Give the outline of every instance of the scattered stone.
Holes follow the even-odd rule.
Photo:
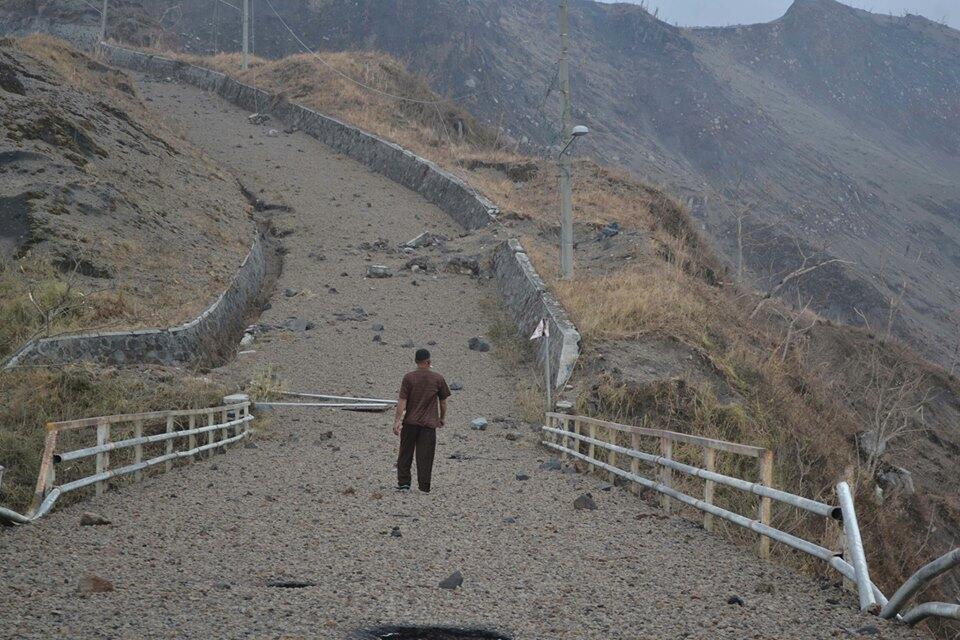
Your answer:
[[[402,534],[400,530],[399,526],[393,526],[390,532],[390,537],[401,538]]]
[[[616,222],[610,222],[604,227],[600,230],[599,235],[599,239],[611,238],[620,234],[621,230],[619,224]]]
[[[899,467],[891,467],[890,469],[882,473],[879,479],[883,487],[886,491],[903,493],[911,495],[915,493],[915,487],[911,472],[906,469]]]
[[[382,338],[380,334],[376,334],[373,338],[373,342],[378,343],[382,341]]]
[[[444,266],[444,271],[461,275],[476,276],[480,275],[480,265],[478,260],[473,257],[455,256],[447,260]]]
[[[382,238],[373,243],[367,242],[359,243],[358,248],[364,251],[391,252],[393,251],[388,240]]]
[[[525,481],[530,479],[531,478],[527,475],[523,473],[519,473],[515,476],[517,481]]]
[[[474,337],[469,340],[468,345],[469,349],[473,351],[482,352],[489,352],[491,348],[489,344],[485,341],[478,337]]]
[[[285,297],[291,298],[297,296],[299,292],[295,289],[291,288],[285,288],[284,293]]]
[[[539,467],[540,470],[551,471],[557,471],[561,470],[563,465],[560,460],[555,458],[552,458],[542,463]]]
[[[519,436],[517,434],[513,433],[507,433],[503,436],[507,441],[511,441],[511,442],[519,440]]]
[[[408,260],[403,267],[415,273],[423,272],[428,273],[434,273],[437,271],[436,267],[428,257],[424,256],[418,256]]]
[[[267,131],[267,137],[276,138],[274,137],[279,137],[279,131],[275,129],[271,129]]]
[[[867,431],[860,433],[857,437],[857,443],[861,451],[866,455],[870,457],[878,457],[883,455],[886,450],[886,441],[882,438],[874,431]]]
[[[478,417],[471,421],[471,426],[472,430],[485,431],[489,422],[486,419],[482,417]]]
[[[430,232],[425,232],[402,245],[403,248],[417,249],[431,246],[442,245],[449,239],[445,236],[440,234],[434,234]]]
[[[110,520],[99,514],[92,512],[85,512],[81,515],[80,522],[80,526],[100,526],[113,524]]]
[[[462,586],[464,578],[460,571],[455,571],[455,572],[440,582],[438,586],[443,589],[454,590]]]
[[[611,491],[614,485],[609,483],[602,483],[600,487],[601,492],[602,491],[607,492]]]
[[[218,590],[227,590],[231,589],[231,585],[226,582],[215,582],[211,584],[211,588]]]
[[[81,596],[89,596],[95,594],[106,593],[114,591],[114,586],[110,581],[94,575],[84,576],[79,582],[77,591]]]
[[[282,328],[292,332],[301,332],[313,330],[315,327],[314,323],[300,318],[292,317],[287,320],[282,326]]]
[[[290,135],[298,131],[299,130],[295,127],[292,126],[288,126],[283,129],[283,133]]]
[[[333,435],[333,431],[331,430],[326,432],[319,435],[319,439],[320,441],[332,439]]]
[[[591,494],[589,493],[585,493],[578,497],[574,502],[574,508],[577,510],[596,510],[597,506]]]
[[[729,597],[727,601],[728,606],[729,605],[744,606],[744,602],[738,595],[734,595]]]
[[[245,347],[250,346],[255,340],[255,336],[251,333],[245,333],[243,337],[240,342],[240,346]]]
[[[503,522],[507,524],[514,524],[517,522],[516,518],[512,517],[507,517],[503,519]]]
[[[879,635],[880,631],[878,627],[873,625],[867,625],[856,629],[856,634],[863,636],[872,636]]]
[[[394,276],[394,273],[392,269],[383,265],[370,265],[367,269],[367,277],[377,279],[390,278]]]
[[[416,344],[412,341],[407,341],[401,346],[404,348],[414,348]]]
[[[471,460],[475,458],[462,452],[458,451],[449,456],[449,459],[461,461]]]
[[[436,346],[437,344],[437,342],[433,340],[429,341],[428,341],[427,345],[430,346]]]
[[[259,447],[255,442],[249,441],[244,445],[245,450],[246,449],[259,449]]]
[[[452,391],[461,391],[463,388],[463,384],[458,381],[454,381],[449,384],[449,389]],[[429,343],[427,344],[431,344],[433,343]]]
[[[352,487],[348,487],[343,491],[343,495],[348,496],[352,496],[356,494],[356,490]]]
[[[375,332],[379,333],[385,330],[384,324],[376,323],[371,326],[371,329]]]
[[[248,117],[248,121],[250,124],[257,125],[263,124],[271,119],[270,115],[265,113],[254,113]]]
[[[379,500],[383,499],[384,495],[380,492],[375,492],[371,494],[371,499],[374,500]]]
[[[369,316],[362,307],[355,307],[349,312],[337,313],[333,315],[338,321],[363,321],[369,318]]]

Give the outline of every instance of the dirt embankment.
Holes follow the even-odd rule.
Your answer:
[[[255,227],[237,182],[163,125],[148,110],[125,75],[51,39],[33,36],[24,40],[0,39],[0,233],[4,298],[1,304],[5,327],[0,334],[0,355],[7,354],[32,335],[81,329],[165,326],[190,319],[207,307],[226,287],[250,247]]]
[[[149,111],[129,77],[48,37],[0,40],[0,360],[32,337],[68,331],[168,326],[195,317],[225,289],[247,253],[254,234],[254,224],[238,183]],[[6,468],[0,494],[2,505],[25,510],[36,477],[46,421],[180,407],[212,406],[224,393],[220,386],[181,370],[156,368],[104,370],[79,366],[62,369],[28,368],[0,372],[0,465]]]

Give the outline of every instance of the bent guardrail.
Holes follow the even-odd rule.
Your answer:
[[[163,464],[166,471],[172,470],[174,461],[215,452],[241,440],[250,434],[249,425],[255,418],[249,413],[250,401],[245,401],[212,408],[144,413],[99,417],[48,424],[33,502],[27,516],[0,506],[0,521],[16,524],[28,524],[47,514],[61,495],[93,485],[97,496],[107,490],[110,479],[133,474],[135,482],[141,480],[145,470]],[[58,450],[61,444],[77,448]],[[178,449],[177,445],[186,441],[186,449]],[[111,467],[111,455],[115,456],[113,462],[123,464]],[[95,437],[95,444],[88,444],[91,437]],[[200,444],[199,438],[205,438],[207,442]]]
[[[544,446],[559,452],[565,459],[574,458],[585,462],[592,468],[607,471],[612,479],[619,477],[660,493],[662,506],[669,509],[671,499],[704,512],[704,527],[711,531],[716,517],[761,535],[760,556],[769,558],[769,541],[773,540],[824,561],[844,577],[856,584],[861,610],[900,620],[911,626],[933,615],[960,620],[960,605],[934,602],[920,604],[902,615],[898,614],[910,599],[939,576],[960,564],[960,549],[954,550],[922,568],[899,589],[889,601],[870,578],[851,491],[845,481],[836,486],[839,505],[832,505],[772,488],[773,455],[768,449],[674,432],[620,424],[587,417],[548,412],[542,431],[549,436],[541,441]],[[846,551],[835,551],[771,526],[770,521],[771,501],[776,501],[834,521],[842,522]],[[761,497],[757,520],[714,505],[714,487],[721,485]],[[718,450],[760,460],[759,483],[724,475],[714,471]],[[673,444],[678,442],[696,445],[704,449],[704,469],[673,460]],[[674,471],[705,480],[703,500],[688,495],[673,487],[672,475]],[[642,437],[658,439],[660,455],[640,451]],[[641,462],[660,468],[659,481],[641,476],[639,466]],[[616,444],[618,433],[630,434],[631,447]],[[617,467],[617,455],[630,458],[630,471]],[[596,458],[597,448],[606,451],[606,461]],[[610,441],[598,438],[597,429],[603,429]],[[589,436],[580,433],[582,425],[590,427]]]

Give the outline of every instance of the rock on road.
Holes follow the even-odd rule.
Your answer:
[[[401,375],[412,367],[413,348],[432,341],[435,369],[464,385],[451,399],[448,426],[440,433],[433,494],[399,495],[393,491],[396,442],[388,415],[292,410],[273,413],[256,448],[242,448],[60,510],[34,526],[0,531],[0,638],[346,638],[360,627],[407,623],[495,628],[517,639],[798,638],[857,637],[870,624],[884,638],[921,638],[921,634],[857,614],[855,600],[834,587],[766,562],[681,518],[668,517],[621,488],[604,491],[600,479],[539,468],[549,457],[526,426],[514,419],[515,379],[526,371],[508,370],[495,354],[469,350],[467,341],[488,331],[494,294],[488,282],[454,274],[365,278],[371,263],[402,268],[404,257],[358,249],[383,237],[395,245],[428,230],[457,240],[460,232],[442,212],[411,193],[299,133],[267,136],[270,125],[252,126],[243,111],[191,87],[146,81],[140,87],[156,108],[266,200],[290,205],[292,211],[277,214],[275,225],[285,232],[285,268],[262,322],[275,327],[294,317],[316,325],[309,331],[270,330],[245,349],[253,351],[213,374],[237,382],[275,364],[291,389],[393,397]],[[87,595],[77,590],[89,575],[109,580],[114,590]],[[84,510],[104,514],[113,524],[94,527],[77,526]],[[575,498],[592,492],[597,510],[574,510]],[[439,583],[458,570],[464,578],[458,589],[439,588]],[[491,422],[485,431],[471,430],[470,421],[482,415]],[[348,319],[361,306],[368,317]]]

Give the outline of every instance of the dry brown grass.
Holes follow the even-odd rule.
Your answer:
[[[36,481],[45,432],[47,422],[147,411],[196,408],[218,405],[225,390],[208,379],[190,376],[157,368],[130,370],[99,369],[82,366],[69,366],[61,368],[32,368],[0,373],[0,466],[7,467],[0,490],[0,505],[22,510],[29,504]]]

